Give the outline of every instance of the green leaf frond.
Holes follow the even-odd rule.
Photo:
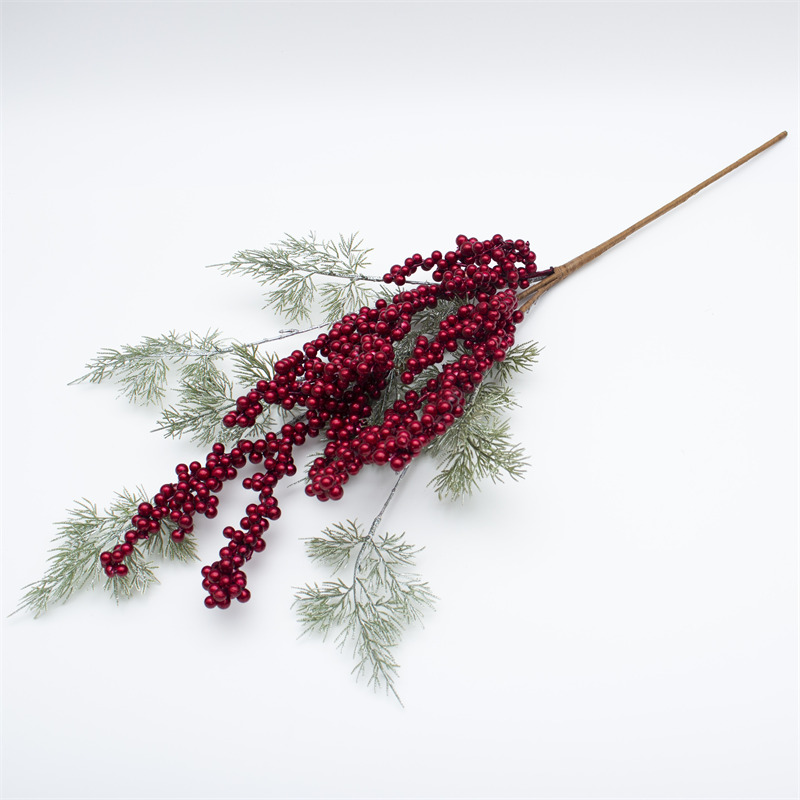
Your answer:
[[[273,352],[259,352],[259,344],[232,343],[231,348],[233,363],[233,373],[239,385],[251,387],[262,380],[268,381],[272,380],[274,373],[274,366],[279,356]]]
[[[306,539],[306,553],[313,562],[321,562],[332,568],[334,573],[345,567],[349,562],[353,553],[353,549],[362,545],[364,537],[363,529],[356,522],[348,520],[344,523],[336,523],[329,527],[324,529],[321,536]]]
[[[184,377],[200,377],[215,358],[221,358],[224,354],[220,352],[221,335],[219,331],[210,331],[205,334],[192,332],[181,334],[172,331],[157,337],[144,337],[137,345],[124,345],[117,349],[106,348],[100,351],[97,356],[86,364],[87,372],[71,383],[112,381],[119,386],[122,394],[132,402],[143,404],[162,403],[167,387],[169,368],[171,364],[183,364],[182,373]]]
[[[138,488],[134,493],[124,489],[117,494],[106,510],[101,512],[95,504],[85,499],[77,502],[68,512],[65,520],[57,524],[57,532],[44,578],[27,586],[16,611],[29,611],[38,616],[46,611],[49,606],[67,601],[75,591],[103,582],[104,587],[118,600],[144,591],[157,580],[154,573],[156,566],[144,556],[156,554],[164,558],[189,560],[196,557],[196,544],[190,537],[179,543],[173,541],[165,523],[125,560],[129,570],[128,576],[107,578],[99,561],[100,553],[111,549],[124,538],[139,504],[148,500],[144,489]]]
[[[342,282],[321,284],[320,294],[325,321],[332,323],[340,319],[345,315],[357,311],[364,306],[371,307],[379,298],[388,299],[393,295],[385,288],[374,284],[366,283],[354,275]]]
[[[246,433],[249,438],[259,438],[264,436],[277,425],[291,418],[291,413],[276,405],[264,405],[264,409],[254,425],[244,430],[236,426],[227,429],[222,422],[224,416],[235,408],[236,398],[248,389],[237,389],[229,375],[221,370],[208,371],[204,381],[185,381],[178,387],[178,402],[164,409],[154,430],[160,432],[167,438],[189,437],[191,441],[206,446],[219,442],[228,445],[235,443]],[[251,387],[261,380],[271,380],[271,365],[276,359],[270,354],[263,358],[258,355],[255,345],[235,345],[234,365],[233,370],[241,386]]]
[[[368,265],[367,256],[371,252],[355,234],[335,240],[320,240],[313,231],[308,236],[298,237],[287,235],[278,243],[260,250],[246,250],[236,253],[229,263],[218,265],[223,274],[246,275],[269,289],[265,295],[266,305],[289,321],[311,320],[310,310],[319,290],[326,319],[331,322],[365,305],[370,305],[380,297],[389,297],[391,293],[377,278],[364,275],[363,271]]]
[[[307,540],[307,551],[312,560],[323,562],[337,572],[353,564],[350,582],[340,578],[320,584],[307,584],[296,591],[294,604],[305,632],[316,631],[326,636],[334,631],[339,649],[351,649],[356,662],[353,671],[357,678],[364,677],[375,690],[382,689],[400,699],[395,686],[399,666],[394,652],[408,624],[421,620],[424,610],[433,607],[436,599],[428,584],[410,571],[420,550],[407,543],[403,534],[366,535],[357,521],[348,521],[325,529],[320,536]]]
[[[193,342],[193,346],[181,357],[180,380],[190,382],[199,383],[216,374],[219,370],[217,366],[218,361],[224,358],[230,352],[230,348],[222,338],[219,331],[214,331],[201,337],[191,331],[188,335],[189,340]]]
[[[143,542],[139,543],[138,547],[144,552],[158,557],[163,560],[178,561],[188,563],[199,560],[197,544],[195,537],[187,536],[180,541],[175,541],[163,524],[161,529]]]
[[[185,435],[190,436],[191,440],[203,444],[207,444],[225,440],[217,437],[225,437],[232,429],[226,429],[222,423],[223,416],[235,406],[232,381],[223,371],[218,370],[207,374],[205,380],[196,382],[191,380],[183,382],[178,390],[179,398],[177,403],[164,409],[159,419],[155,430],[170,438],[179,438]]]
[[[517,480],[523,477],[528,462],[521,445],[514,443],[510,433],[510,422],[503,417],[516,403],[510,388],[497,384],[484,384],[474,393],[465,407],[464,413],[443,436],[434,440],[429,449],[436,458],[439,466],[439,472],[430,482],[440,499],[449,498],[457,499],[472,494],[486,478],[498,483],[507,477]]]
[[[513,345],[507,352],[504,360],[493,365],[490,371],[491,378],[496,381],[506,383],[515,375],[532,369],[537,362],[541,351],[537,342],[528,342]]]
[[[168,438],[180,438],[186,436],[192,441],[202,445],[208,445],[218,442],[229,444],[239,441],[243,432],[240,427],[226,428],[222,421],[225,414],[235,407],[236,398],[232,381],[223,371],[217,369],[209,372],[203,381],[184,381],[178,389],[179,399],[177,403],[164,409],[155,429]],[[247,429],[249,435],[257,437],[264,435],[270,428],[273,420],[268,407],[255,426]]]
[[[118,382],[129,399],[144,403],[162,403],[168,389],[177,393],[177,401],[161,411],[156,430],[169,438],[188,436],[194,441],[203,444],[235,442],[240,436],[242,430],[224,428],[221,418],[235,407],[236,398],[241,392],[235,392],[234,377],[244,392],[261,380],[271,380],[277,355],[259,349],[265,342],[243,343],[223,339],[219,331],[211,331],[203,335],[192,332],[185,334],[169,333],[159,337],[145,337],[139,345],[123,347],[119,350],[104,350],[88,366],[93,369],[75,382],[87,381],[98,383],[106,380]],[[270,405],[254,430],[260,436],[273,426],[275,412],[281,420],[287,415]],[[169,372],[172,366],[178,367],[176,372]]]

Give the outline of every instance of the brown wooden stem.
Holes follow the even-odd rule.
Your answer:
[[[618,234],[560,266],[555,268],[553,273],[519,294],[520,310],[525,314],[544,293],[574,272],[624,240],[633,233],[684,202],[711,184],[745,163],[787,136],[788,132],[784,131],[719,172]]]

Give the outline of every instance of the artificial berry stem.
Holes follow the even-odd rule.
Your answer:
[[[282,477],[297,474],[292,450],[324,432],[328,441],[321,456],[313,460],[305,493],[324,501],[341,499],[345,484],[368,464],[387,465],[401,474],[364,541],[371,539],[411,460],[464,413],[465,404],[494,364],[503,361],[527,309],[550,288],[621,241],[788,135],[784,132],[615,236],[557,268],[538,271],[529,242],[496,236],[485,240],[457,236],[455,251],[433,251],[427,259],[416,253],[395,266],[380,280],[401,287],[410,282],[416,287],[343,317],[324,333],[275,363],[272,381],[263,380],[236,401],[236,407],[222,418],[225,427],[251,428],[269,403],[287,410],[301,408],[294,421],[256,441],[242,439],[228,452],[222,443],[215,444],[203,463],[176,466],[177,482],[164,484],[150,503],[141,503],[122,542],[99,558],[108,577],[124,579],[129,570],[124,563],[140,541],[159,531],[164,522],[175,526],[170,535],[178,542],[194,529],[193,515],[217,516],[218,492],[249,461],[264,469],[243,480],[244,487],[258,493],[258,501],[248,505],[237,529],[228,525],[222,533],[229,542],[219,550],[219,559],[202,570],[207,607],[228,608],[234,598],[243,603],[251,597],[242,565],[267,547],[264,534],[281,513],[273,490]],[[401,383],[409,386],[427,368],[443,363],[441,370],[418,391],[410,389],[385,412],[382,424],[367,425],[372,403],[386,389],[388,376],[395,368],[395,346],[411,332],[414,315],[443,301],[459,300],[462,304],[442,321],[436,336],[417,335],[412,353],[399,370]],[[408,280],[420,269],[432,272],[432,284]]]
[[[709,178],[611,238],[560,266],[555,268],[552,275],[545,278],[534,286],[520,293],[519,298],[522,303],[520,309],[524,314],[547,291],[583,266],[596,258],[651,222],[678,206],[708,186],[734,170],[787,136],[788,132],[784,131]]]
[[[141,503],[123,542],[99,557],[108,576],[123,579],[128,571],[124,562],[134,551],[136,544],[158,530],[166,518],[176,527],[170,534],[178,542],[192,531],[195,513],[216,517],[219,491],[248,461],[263,465],[263,470],[243,480],[243,486],[258,493],[258,501],[248,505],[237,529],[228,525],[222,533],[229,542],[219,550],[219,559],[202,570],[207,607],[228,608],[234,598],[245,603],[250,597],[243,564],[267,546],[263,535],[281,513],[273,492],[280,478],[297,473],[292,449],[323,433],[328,440],[322,455],[311,465],[306,493],[323,501],[341,499],[345,484],[368,464],[385,465],[400,473],[435,438],[444,434],[463,413],[468,396],[478,387],[493,364],[504,360],[522,316],[516,292],[553,272],[536,270],[536,257],[527,241],[506,239],[499,235],[483,240],[458,235],[454,251],[433,251],[427,259],[416,253],[393,267],[381,280],[402,288],[418,269],[432,271],[432,280],[343,317],[324,333],[275,363],[272,381],[260,380],[222,420],[225,427],[251,428],[269,403],[286,409],[303,408],[295,421],[255,442],[244,438],[228,452],[217,442],[204,462],[177,465],[177,482],[164,485],[151,503]],[[444,301],[461,300],[458,310],[442,320],[436,336],[417,336],[413,351],[399,371],[402,384],[409,385],[427,368],[441,363],[444,367],[419,390],[410,389],[384,413],[383,424],[365,424],[372,411],[371,404],[386,389],[388,376],[395,368],[395,346],[411,332],[413,316]],[[444,361],[460,349],[460,356]]]

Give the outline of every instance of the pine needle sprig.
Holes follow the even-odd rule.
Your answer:
[[[505,476],[517,481],[523,476],[528,463],[523,447],[512,440],[510,423],[506,418],[509,411],[517,406],[514,393],[506,384],[512,376],[531,369],[537,362],[540,350],[536,342],[514,344],[507,352],[505,360],[494,364],[485,381],[467,400],[464,412],[444,435],[435,439],[427,450],[438,460],[439,472],[430,482],[440,498],[462,499],[480,487],[481,482],[488,478],[494,482],[502,481]],[[429,376],[422,372],[413,386],[420,390]]]
[[[177,361],[181,364],[179,373],[181,381],[200,383],[218,372],[217,362],[222,359],[232,351],[232,345],[228,345],[227,341],[221,338],[221,333],[217,330],[201,335],[191,332],[186,337],[193,346],[187,349]]]
[[[440,498],[462,499],[480,487],[482,481],[502,482],[505,476],[519,481],[529,464],[522,446],[513,442],[510,423],[505,417],[506,413],[517,405],[511,388],[498,384],[485,384],[475,391],[465,406],[464,414],[451,427],[444,436],[437,438],[428,449],[436,457],[439,467],[438,473],[429,483]]]
[[[286,234],[284,239],[273,245],[259,250],[245,250],[238,252],[228,263],[213,265],[227,275],[246,275],[261,285],[272,287],[265,294],[266,305],[289,321],[311,320],[311,307],[319,290],[326,321],[332,322],[359,307],[372,304],[379,298],[389,298],[392,293],[382,282],[381,278],[366,275],[363,271],[369,265],[367,258],[372,249],[365,247],[355,233],[347,237],[340,235],[338,241],[319,239],[313,231],[306,236],[297,237]]]
[[[338,242],[333,240],[318,240],[315,232],[311,231],[307,236],[296,237],[285,233],[284,239],[269,247],[238,251],[228,263],[213,265],[226,275],[245,275],[252,278],[261,285],[272,284],[281,273],[294,271],[337,278],[349,277],[368,266],[367,256],[372,250],[363,246],[363,240],[356,240],[356,232],[347,237],[340,235]]]
[[[208,373],[203,381],[186,380],[178,388],[179,402],[164,409],[161,414],[155,431],[160,432],[167,438],[181,438],[187,435],[191,441],[206,445],[218,442],[229,444],[241,439],[242,431],[238,427],[226,428],[222,421],[225,414],[235,406],[236,400],[233,382],[224,371],[217,369]],[[248,432],[256,437],[264,435],[271,427],[274,421],[268,406],[265,413]]]
[[[466,431],[464,436],[451,438],[451,447],[443,452],[440,471],[430,483],[440,498],[462,498],[480,487],[481,482],[487,478],[495,482],[502,482],[505,476],[520,481],[529,465],[523,446],[514,443],[510,433],[510,422],[493,418],[472,431]],[[459,447],[456,442],[464,445]]]
[[[241,439],[242,431],[239,427],[227,428],[222,421],[225,414],[235,407],[237,396],[261,380],[271,380],[276,355],[269,353],[259,354],[257,344],[235,344],[229,349],[233,354],[233,373],[240,387],[238,391],[229,374],[213,364],[207,365],[204,374],[201,378],[184,379],[178,388],[178,402],[164,409],[161,414],[155,431],[160,432],[167,438],[180,438],[187,436],[194,442],[203,445],[210,445],[217,442],[231,444]],[[262,414],[253,426],[248,429],[248,434],[255,438],[262,437],[275,426],[277,420],[283,423],[291,414],[279,406],[266,405]]]
[[[192,361],[183,368],[191,375],[199,375],[213,359],[222,357],[219,346],[221,335],[219,331],[210,331],[205,334],[190,333],[182,334],[172,331],[157,337],[144,336],[137,345],[122,345],[119,349],[105,348],[86,364],[87,372],[70,384],[87,382],[96,383],[110,381],[119,385],[122,394],[132,402],[143,404],[157,404],[164,400],[170,364],[186,362],[190,357]]]
[[[175,541],[162,525],[161,530],[138,545],[142,551],[165,560],[189,563],[199,560],[197,544],[195,537],[187,536],[180,541]],[[126,559],[126,564],[130,564],[130,559]]]
[[[372,425],[381,425],[384,420],[386,412],[400,396],[400,391],[408,389],[401,383],[400,374],[396,369],[392,369],[385,375],[386,386],[377,398],[370,398],[370,405],[371,409],[367,424]]]
[[[118,350],[103,350],[88,366],[94,365],[94,369],[72,383],[114,381],[122,386],[124,394],[131,400],[143,403],[162,403],[168,390],[177,391],[178,401],[162,410],[155,429],[169,439],[190,436],[193,441],[203,444],[235,441],[240,431],[224,428],[221,419],[236,403],[234,380],[225,370],[227,361],[234,377],[240,386],[249,388],[261,380],[271,380],[277,355],[259,349],[266,342],[294,335],[295,331],[284,331],[279,336],[252,343],[244,343],[222,339],[220,332],[178,334],[173,331],[159,337],[145,337],[139,345],[126,345]],[[269,407],[257,426],[259,434],[265,433],[274,423],[274,407]],[[177,382],[170,386],[170,367],[178,365]],[[276,412],[282,418],[282,408]]]
[[[510,381],[514,375],[531,370],[538,361],[541,350],[537,342],[527,342],[513,345],[507,352],[504,360],[493,364],[490,375],[493,380],[503,383]]]
[[[371,306],[380,298],[389,299],[393,293],[382,287],[377,288],[365,282],[362,278],[352,276],[345,281],[338,283],[325,283],[320,286],[320,298],[322,305],[322,311],[326,322],[335,322],[348,313],[365,306]]]
[[[155,574],[155,565],[151,562],[146,560],[140,552],[135,550],[126,560],[126,564],[129,573],[124,577],[115,576],[111,577],[105,576],[104,589],[109,592],[118,604],[120,600],[130,598],[138,594],[143,594],[150,585],[159,582]]]
[[[340,577],[320,584],[308,584],[296,590],[294,605],[305,634],[315,630],[325,638],[336,630],[335,642],[340,649],[351,649],[356,662],[353,671],[357,678],[366,677],[368,685],[392,694],[403,705],[395,686],[399,667],[395,652],[404,631],[410,623],[420,621],[425,610],[433,607],[436,599],[428,584],[412,572],[417,554],[421,551],[405,541],[404,534],[376,534],[379,523],[405,471],[400,476],[367,534],[356,520],[336,524],[306,542],[307,553],[312,560],[324,563],[336,573],[353,564],[349,583]]]
[[[363,531],[357,522],[348,520],[343,523],[335,523],[322,531],[320,536],[306,539],[306,553],[313,563],[319,562],[331,567],[334,573],[344,568],[351,560],[354,549],[362,546],[364,535]]]
[[[142,554],[148,551],[166,558],[175,558],[185,561],[196,558],[196,545],[189,537],[181,543],[174,543],[164,525],[145,542],[141,552],[136,551],[126,562],[130,572],[126,577],[107,578],[99,561],[100,553],[111,549],[130,528],[131,517],[136,513],[138,505],[147,500],[147,494],[140,487],[134,493],[124,489],[116,495],[105,511],[99,511],[97,505],[85,499],[79,501],[68,512],[65,520],[57,524],[57,532],[45,575],[42,579],[27,586],[16,611],[27,610],[38,616],[55,604],[65,602],[75,591],[98,584],[102,580],[105,588],[117,600],[145,590],[157,580],[154,573],[155,565]]]
[[[240,343],[236,342],[231,345],[233,364],[233,373],[239,385],[247,387],[255,386],[261,380],[269,381],[273,379],[275,362],[279,359],[275,352],[259,352],[259,343]]]

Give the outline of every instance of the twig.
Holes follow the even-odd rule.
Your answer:
[[[583,266],[624,240],[629,236],[643,227],[684,202],[711,184],[745,163],[787,136],[788,132],[784,131],[714,175],[610,239],[556,268],[553,273],[534,286],[520,293],[521,311],[525,314],[537,300],[547,291]]]
[[[378,514],[374,519],[368,533],[363,538],[363,543],[356,557],[353,574],[354,578],[354,583],[357,576],[359,565],[362,556],[368,544],[371,543],[382,518],[394,496],[400,483],[406,474],[410,465],[407,465],[400,473],[384,503]]]
[[[353,282],[362,281],[380,283],[384,283],[383,277],[378,277],[362,275],[341,275],[330,271],[320,270],[294,265],[295,271],[302,272],[316,276],[329,277]],[[206,268],[211,268],[230,267],[235,266],[238,262],[232,261],[225,263],[206,265]],[[406,279],[406,284],[424,285],[426,281],[417,281]]]

